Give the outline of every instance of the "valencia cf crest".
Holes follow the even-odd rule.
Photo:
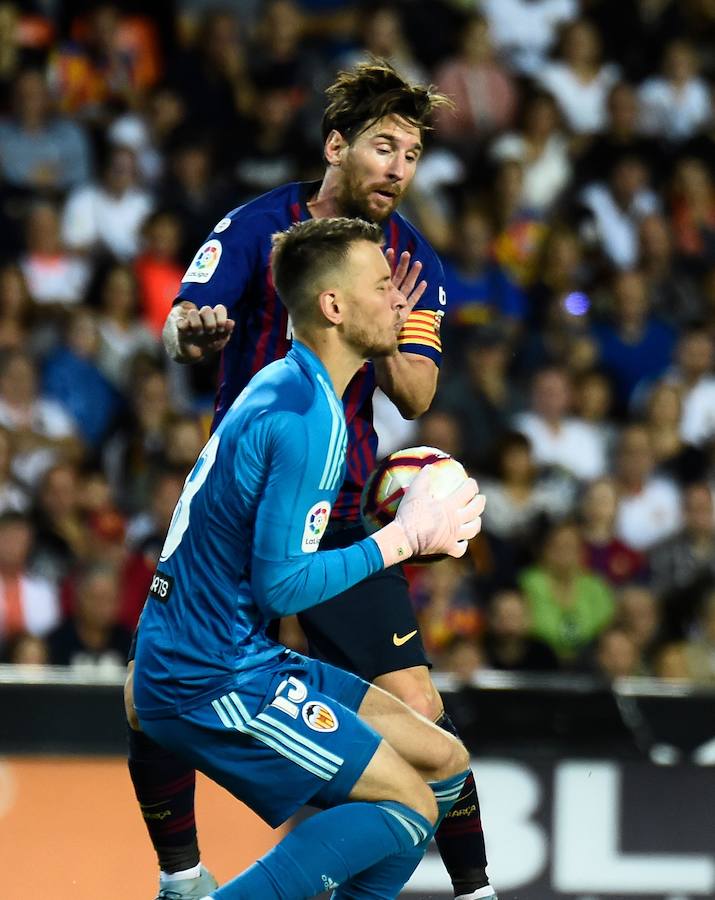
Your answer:
[[[302,715],[305,722],[311,729],[321,732],[333,732],[337,730],[338,726],[338,721],[336,716],[330,707],[321,702],[309,701],[303,705],[302,711]]]

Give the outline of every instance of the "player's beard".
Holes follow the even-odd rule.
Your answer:
[[[361,218],[371,222],[380,223],[387,219],[396,209],[401,199],[401,191],[392,185],[377,185],[367,189],[348,167],[343,169],[344,181],[339,191],[337,199],[341,215]],[[386,189],[395,194],[391,202],[384,202],[378,206],[370,197],[379,189]]]
[[[379,330],[373,325],[353,324],[346,336],[350,344],[359,354],[364,359],[369,359],[393,355],[397,350],[397,330],[391,330],[388,334],[383,330]]]

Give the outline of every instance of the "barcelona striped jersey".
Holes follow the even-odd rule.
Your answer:
[[[214,429],[253,375],[269,363],[286,355],[291,343],[289,319],[273,285],[270,267],[271,235],[311,216],[306,203],[317,190],[319,183],[292,183],[276,189],[234,210],[219,222],[197,253],[184,276],[177,300],[189,300],[198,306],[224,304],[236,323],[234,332],[222,355],[214,422]],[[427,281],[427,289],[405,323],[399,338],[399,350],[428,357],[439,366],[441,359],[440,323],[446,306],[443,269],[439,258],[421,234],[398,213],[394,213],[382,224],[387,247],[394,249],[397,257],[406,250],[424,266],[420,277]],[[372,398],[376,385],[374,367],[367,362],[349,384],[343,398],[348,434],[348,449],[346,477],[332,516],[355,521],[358,517],[361,488],[375,465],[377,438],[373,425]]]

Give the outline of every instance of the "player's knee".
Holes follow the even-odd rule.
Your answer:
[[[418,788],[413,787],[409,792],[409,797],[401,801],[408,807],[418,813],[434,825],[437,821],[439,812],[434,792],[421,780]]]
[[[432,764],[433,768],[429,780],[443,780],[466,770],[470,763],[468,751],[458,739],[445,732],[439,732],[439,739],[433,742]]]
[[[415,712],[433,721],[439,713],[440,707],[439,698],[435,696],[431,686],[425,687],[416,681],[415,683],[405,685],[403,689],[398,696],[401,700]]]
[[[129,726],[135,731],[141,731],[141,726],[138,719],[134,705],[133,698],[133,662],[129,662],[127,676],[125,680],[124,689],[124,701],[125,713]]]

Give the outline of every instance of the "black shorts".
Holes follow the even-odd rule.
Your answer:
[[[302,612],[297,616],[307,639],[309,655],[337,666],[370,681],[383,674],[416,666],[431,666],[426,656],[409,594],[407,581],[400,566],[392,566],[373,575],[332,599]],[[349,546],[366,536],[361,524],[328,531],[321,541],[320,551]]]

